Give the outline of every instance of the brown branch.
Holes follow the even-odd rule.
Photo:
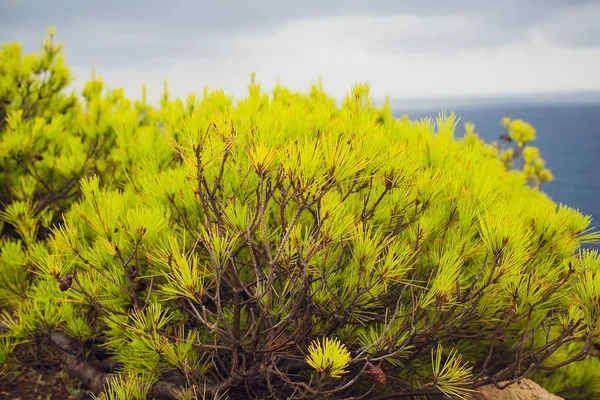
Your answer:
[[[64,352],[63,359],[64,364],[70,376],[76,379],[89,388],[96,395],[102,392],[116,379],[116,375],[107,373],[84,358],[75,355],[78,345],[76,340],[63,332],[53,329],[50,333],[50,339],[54,345]],[[157,397],[168,399],[178,399],[173,386],[164,383],[158,382],[153,384],[148,393],[149,398]]]

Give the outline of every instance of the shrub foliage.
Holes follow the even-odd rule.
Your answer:
[[[0,359],[5,374],[13,373],[20,347],[57,345],[66,366],[77,363],[75,374],[97,377],[101,399],[178,398],[381,399],[442,394],[466,399],[475,388],[490,383],[505,386],[533,373],[549,385],[571,367],[581,396],[599,392],[597,359],[589,357],[600,328],[600,259],[597,252],[580,248],[599,239],[589,228],[590,218],[564,205],[557,205],[538,188],[552,178],[536,148],[525,145],[536,137],[534,129],[523,121],[505,121],[504,148],[484,143],[468,124],[464,138],[455,138],[458,119],[453,113],[419,121],[393,118],[389,105],[374,107],[366,84],[357,84],[340,107],[316,84],[306,96],[279,86],[268,96],[253,79],[247,97],[235,103],[221,91],[170,101],[166,88],[159,107],[126,99],[122,90],[107,90],[95,75],[80,94],[64,94],[71,75],[50,35],[40,55],[22,55],[19,44],[4,45],[0,58],[0,164],[2,236],[0,242]],[[571,390],[569,378],[553,385],[555,391]],[[522,168],[511,168],[522,155]]]

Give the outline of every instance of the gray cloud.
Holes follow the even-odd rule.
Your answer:
[[[263,0],[245,1],[209,1],[175,0],[167,1],[145,0],[107,0],[100,2],[90,2],[67,0],[5,0],[1,20],[3,26],[17,24],[23,28],[35,28],[42,24],[52,23],[63,27],[78,26],[98,22],[116,24],[142,23],[159,31],[184,31],[203,32],[212,30],[237,31],[256,26],[276,25],[292,20],[311,17],[322,17],[360,12],[387,13],[403,12],[422,15],[445,13],[472,7],[481,8],[474,1],[462,0],[453,3],[428,0],[417,2],[412,1],[376,0],[343,0],[326,1],[320,0],[292,1]]]
[[[443,21],[434,17],[424,20],[424,25],[415,30],[407,31],[402,29],[376,41],[373,45],[389,51],[418,52],[454,52],[473,49],[488,50],[504,45],[527,43],[535,37],[543,37],[546,42],[554,45],[566,47],[600,46],[600,26],[597,22],[600,17],[600,2],[596,1],[576,0],[569,2],[557,0],[523,2],[509,0],[502,2],[489,2],[485,8],[466,8],[448,16]]]
[[[194,56],[198,58],[227,57],[239,51],[233,39],[245,35],[269,35],[291,22],[311,18],[325,18],[368,14],[380,17],[403,15],[426,17],[423,21],[429,24],[410,31],[399,29],[379,38],[376,27],[364,35],[374,35],[372,46],[387,52],[457,51],[462,49],[485,48],[526,41],[533,31],[541,32],[552,42],[566,47],[600,45],[600,12],[597,0],[507,0],[503,1],[475,0],[442,1],[438,0],[316,0],[294,1],[270,0],[238,1],[148,0],[105,0],[101,1],[61,0],[2,0],[0,6],[0,41],[19,40],[28,50],[37,48],[47,26],[57,26],[57,40],[65,43],[65,52],[70,63],[90,65],[158,65],[176,57]],[[360,36],[362,27],[357,25],[356,30]]]

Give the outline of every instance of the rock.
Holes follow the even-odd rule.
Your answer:
[[[528,379],[523,379],[520,383],[516,383],[502,390],[497,389],[493,384],[487,385],[480,388],[473,397],[473,400],[563,400],[562,398],[550,393],[534,382]]]

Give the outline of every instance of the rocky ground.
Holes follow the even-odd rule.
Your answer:
[[[528,379],[523,379],[520,383],[512,385],[502,390],[497,389],[494,385],[483,386],[472,400],[563,400],[562,398],[550,393],[534,382]]]
[[[0,379],[0,399],[21,400],[93,400],[87,390],[83,389],[78,383],[73,381],[65,372],[56,367],[46,368],[27,369],[13,379]],[[484,387],[474,396],[472,400],[562,400],[561,398],[549,393],[533,382],[528,380],[524,380],[520,385],[514,385],[502,391],[495,389],[492,385]]]
[[[48,361],[56,358],[46,354],[35,353],[32,349],[16,356],[21,362],[21,367],[10,371],[0,377],[0,400],[93,400],[89,392],[81,384],[70,377],[60,364]],[[484,386],[473,396],[473,400],[562,400],[561,398],[549,393],[541,387],[528,379],[524,379],[520,384],[515,384],[504,390],[498,390],[492,385]]]

